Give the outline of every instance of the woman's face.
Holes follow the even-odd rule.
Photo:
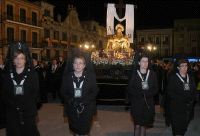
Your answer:
[[[140,65],[140,69],[148,69],[148,58],[146,57],[144,57],[140,60],[139,65]]]
[[[122,28],[119,27],[117,30],[117,33],[122,33]]]
[[[25,67],[26,59],[24,54],[22,53],[19,54],[18,53],[14,59],[14,64],[16,68],[24,68]]]
[[[83,71],[85,67],[85,60],[81,58],[75,58],[73,65],[74,71],[77,72],[83,72]]]
[[[187,74],[188,66],[188,64],[186,63],[181,63],[179,67],[178,66],[179,73],[186,74]]]

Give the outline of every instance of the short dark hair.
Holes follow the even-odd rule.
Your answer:
[[[22,55],[26,56],[24,52],[21,50],[19,49],[14,52],[14,57],[13,55],[14,58],[13,59],[17,57],[19,54],[24,54]]]
[[[150,56],[146,53],[143,53],[138,57],[136,65],[136,69],[139,69],[140,65],[139,67],[139,62],[140,62],[142,58],[148,58],[148,68],[151,68],[151,60]]]
[[[187,59],[186,59],[180,58],[182,59],[177,60],[177,67],[178,67],[183,63],[187,63],[188,64],[189,63]]]
[[[77,58],[83,60],[84,62],[84,64],[86,64],[86,60],[84,56],[78,55],[76,56],[74,56],[73,60],[73,64],[76,58],[77,60]]]
[[[140,57],[139,55],[138,62],[140,62],[142,58],[148,58],[149,62],[150,60],[150,58],[148,54],[142,54]]]

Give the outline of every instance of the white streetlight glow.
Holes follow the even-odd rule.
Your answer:
[[[93,45],[90,46],[93,48],[95,48],[95,46]]]
[[[147,46],[147,49],[151,51],[152,50],[152,46],[148,45],[150,46]]]
[[[87,44],[85,44],[85,48],[88,49],[89,49],[89,45]]]
[[[79,47],[80,48],[82,48],[86,50],[93,50],[95,47],[95,45],[89,42],[85,42],[84,44],[80,44]]]
[[[157,50],[157,47],[154,45],[149,43],[146,47],[148,49],[146,50],[153,51]]]

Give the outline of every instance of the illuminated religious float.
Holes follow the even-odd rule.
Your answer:
[[[98,102],[105,104],[108,102],[110,105],[113,101],[113,104],[124,104],[125,96],[126,98],[125,92],[129,77],[131,74],[131,70],[134,58],[134,51],[130,46],[129,37],[123,34],[124,29],[123,25],[119,24],[118,23],[115,27],[116,33],[110,36],[109,37],[104,49],[101,55],[99,50],[92,52],[91,57],[95,67],[96,75],[100,91],[98,95]]]
[[[127,85],[129,79],[131,74],[133,62],[134,60],[134,51],[132,47],[133,42],[134,24],[134,5],[128,4],[124,5],[125,9],[125,15],[123,18],[121,13],[120,17],[116,12],[116,8],[117,4],[115,4],[109,3],[107,7],[107,34],[108,38],[107,42],[104,46],[103,50],[97,50],[92,52],[91,55],[92,62],[94,63],[97,80],[100,91],[98,94],[98,99],[103,100],[100,102],[109,102],[110,105],[112,101],[113,103],[118,102],[124,104],[124,101],[126,97],[126,93],[125,92]],[[113,20],[118,20],[119,23],[115,24],[117,22]],[[119,4],[119,5],[123,5],[124,4]]]
[[[128,36],[123,34],[124,28],[122,24],[117,24],[115,27],[116,33],[108,38],[107,44],[105,48],[102,53],[104,55],[100,56],[99,53],[100,55],[100,51],[97,50],[97,51],[92,52],[91,57],[91,58],[93,62],[96,66],[100,65],[102,66],[109,65],[117,65],[128,66],[132,65],[134,52],[132,48],[130,46],[129,38]]]

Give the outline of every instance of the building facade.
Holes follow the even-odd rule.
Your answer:
[[[136,45],[139,45],[145,43],[150,43],[154,45],[157,49],[153,52],[155,53],[156,51],[156,56],[161,57],[175,56],[179,55],[192,56],[200,56],[200,19],[179,19],[174,21],[174,25],[173,28],[165,29],[155,29],[137,30],[136,33],[137,36],[136,41]]]
[[[25,0],[3,0],[0,2],[1,20],[1,24],[0,31],[1,35],[0,39],[1,47],[0,54],[2,54],[3,58],[5,58],[7,50],[8,45],[11,43],[16,42],[20,42],[25,43],[30,47],[33,56],[38,57],[40,56],[41,50],[42,46],[40,42],[41,40],[42,25],[40,21],[41,19],[41,9],[38,3],[32,3]]]
[[[30,47],[31,53],[33,58],[40,60],[44,59],[47,60],[60,56],[66,57],[68,52],[69,48],[75,47],[79,47],[80,44],[88,43],[97,47],[104,47],[106,40],[106,33],[105,28],[101,26],[95,21],[90,21],[80,22],[77,14],[76,8],[70,5],[66,9],[67,15],[63,21],[61,21],[61,17],[59,14],[56,21],[54,18],[54,7],[53,5],[43,1],[33,3],[26,0],[4,0],[0,2],[1,19],[0,36],[0,54],[5,58],[7,50],[8,44],[15,42],[21,42],[25,43]]]
[[[39,60],[43,59],[48,60],[60,56],[66,57],[70,48],[83,46],[84,45],[92,45],[97,48],[103,50],[107,43],[106,28],[98,24],[98,22],[92,20],[80,22],[76,8],[69,4],[66,8],[67,15],[62,21],[60,15],[57,15],[57,19],[55,21],[54,9],[53,5],[43,1],[33,3],[26,0],[0,0],[0,13],[1,17],[0,24],[0,54],[4,59],[6,55],[8,44],[15,42],[22,42],[27,44],[30,48],[33,57]],[[178,54],[183,54],[193,56],[200,56],[200,19],[185,19],[183,20],[174,20],[174,28],[164,29],[154,29],[136,30],[135,46],[140,45],[148,42],[155,46],[155,50],[151,50],[155,56],[159,57],[163,57],[172,56]]]
[[[200,19],[179,19],[174,21],[174,54],[184,54],[190,56],[200,56]]]
[[[71,5],[68,5],[68,9],[66,12],[68,13],[66,17],[63,21],[61,21],[61,17],[59,14],[57,17],[57,21],[54,20],[54,13],[53,15],[54,6],[50,4],[45,2],[41,2],[42,12],[43,15],[42,20],[43,31],[42,42],[45,47],[45,51],[43,55],[48,60],[49,60],[55,57],[56,59],[58,56],[62,56],[66,59],[69,48],[80,47],[80,45],[87,43],[88,44],[93,45],[96,47],[102,47],[106,41],[106,37],[105,28],[101,26],[96,22],[94,21],[90,21],[80,22],[78,16],[78,12],[77,14],[76,8]]]
[[[163,57],[170,56],[173,54],[173,29],[148,29],[146,30],[137,30],[136,33],[137,36],[136,40],[136,45],[140,45],[146,43],[151,43],[155,48],[156,49],[151,51],[155,54],[155,56],[159,57]],[[147,48],[146,46],[145,48]]]

